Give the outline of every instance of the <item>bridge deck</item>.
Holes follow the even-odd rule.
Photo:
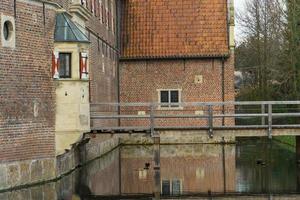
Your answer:
[[[219,133],[231,133],[237,136],[259,136],[268,135],[270,138],[273,135],[300,135],[300,101],[295,101],[277,102],[271,101],[267,102],[219,102],[205,103],[201,102],[173,104],[141,103],[110,103],[92,104],[91,109],[92,133],[149,133],[153,136],[159,132],[166,131],[198,131],[202,133],[206,133],[212,136]]]

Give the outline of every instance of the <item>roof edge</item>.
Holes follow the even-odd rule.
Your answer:
[[[179,55],[163,56],[137,56],[125,57],[121,56],[120,59],[120,61],[130,61],[147,60],[168,60],[185,59],[200,59],[217,58],[228,58],[230,57],[230,53],[225,53],[227,54],[217,54],[199,55],[183,55],[177,56]]]

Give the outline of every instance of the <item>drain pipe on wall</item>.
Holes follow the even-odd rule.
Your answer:
[[[119,0],[117,1],[116,2],[116,15],[117,19],[116,34],[116,41],[117,49],[119,50],[117,56],[117,67],[116,65],[117,71],[117,102],[120,103],[120,64],[121,46],[121,26],[122,14],[123,16],[122,10],[124,2],[123,2]],[[120,114],[120,105],[118,105],[117,110],[119,116]],[[122,125],[121,124],[121,120],[119,117],[118,122],[118,126]]]
[[[225,59],[223,56],[221,60],[222,63],[221,72],[222,70],[221,74],[222,78],[221,76],[222,82],[222,102],[225,102],[225,73],[224,75],[225,71]],[[223,103],[222,108],[222,113],[224,116],[225,112],[225,106]],[[225,124],[225,119],[223,116],[222,121],[222,126],[226,125]]]

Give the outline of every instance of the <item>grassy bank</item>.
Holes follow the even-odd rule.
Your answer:
[[[295,136],[278,136],[273,139],[275,139],[280,142],[294,147],[296,146],[296,140]]]

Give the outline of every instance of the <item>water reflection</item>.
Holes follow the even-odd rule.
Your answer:
[[[226,145],[224,154],[226,162],[223,162],[223,156],[222,145],[169,145],[160,147],[161,179],[161,190],[163,195],[176,195],[190,193],[220,193],[228,191],[233,192],[235,191],[235,146],[231,145]],[[153,163],[153,155],[154,155],[152,146],[147,147],[141,146],[127,146],[122,147],[121,156],[122,170],[121,168],[122,182],[122,194],[152,194],[154,185],[153,174],[153,168],[145,169],[145,163]]]
[[[296,154],[288,147],[277,142],[269,142],[264,139],[260,139],[256,140],[243,140],[238,143],[236,148],[237,154],[236,160],[237,168],[236,172],[237,188],[237,192],[268,193],[287,193],[300,191],[299,188],[299,181],[297,184],[297,174],[298,172],[296,160]]]
[[[55,183],[50,183],[26,189],[0,194],[0,199],[16,200],[21,199],[36,200],[56,200],[121,199],[130,199],[151,199],[156,186],[155,179],[155,170],[160,170],[159,187],[162,194],[162,198],[172,196],[177,199],[186,199],[191,196],[195,199],[291,199],[300,199],[297,195],[280,196],[268,194],[289,194],[299,192],[300,177],[296,162],[296,156],[293,150],[279,143],[266,140],[252,140],[239,140],[237,145],[166,145],[160,146],[159,151],[153,146],[123,146],[92,162]],[[160,168],[155,168],[154,155],[159,152],[160,162]],[[249,194],[266,194],[262,196],[249,196]]]

